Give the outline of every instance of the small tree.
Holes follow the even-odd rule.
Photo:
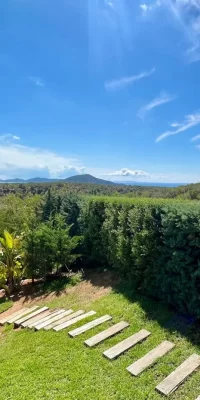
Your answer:
[[[21,255],[21,238],[12,236],[9,232],[5,230],[3,237],[0,237],[0,284],[6,291],[9,295],[12,292],[16,285],[16,284],[22,273]]]

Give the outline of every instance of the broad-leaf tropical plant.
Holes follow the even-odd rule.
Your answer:
[[[4,230],[3,237],[0,237],[0,284],[6,291],[9,295],[12,292],[16,284],[22,273],[21,254],[21,237],[16,237],[12,235],[6,230]]]

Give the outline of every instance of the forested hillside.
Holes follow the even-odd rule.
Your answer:
[[[21,197],[25,197],[28,195],[43,195],[50,189],[54,192],[61,195],[71,192],[75,194],[92,195],[121,196],[136,197],[159,198],[171,198],[198,200],[200,199],[200,183],[181,186],[175,188],[143,186],[113,185],[108,185],[84,183],[67,183],[60,181],[62,182],[34,183],[29,183],[25,184],[21,183],[16,184],[4,183],[0,183],[0,196],[5,196],[9,194],[16,194]]]

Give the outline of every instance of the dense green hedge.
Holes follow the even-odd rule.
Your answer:
[[[119,271],[138,289],[144,293],[163,300],[174,306],[182,312],[191,314],[200,317],[200,204],[196,202],[184,202],[168,200],[157,200],[109,198],[104,197],[88,199],[84,204],[80,219],[85,239],[85,250],[89,260],[97,264],[109,265]]]

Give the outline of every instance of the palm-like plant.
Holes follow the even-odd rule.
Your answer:
[[[21,238],[12,236],[9,232],[5,230],[3,237],[0,237],[0,284],[7,292],[9,294],[12,292],[16,284],[17,278],[18,280],[22,272],[21,255],[20,251],[21,249]]]

